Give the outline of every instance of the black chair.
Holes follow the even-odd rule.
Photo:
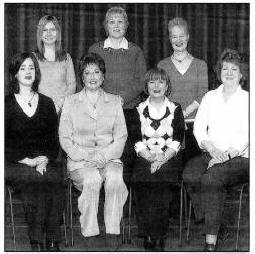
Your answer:
[[[236,186],[230,189],[236,191],[237,191],[239,195],[238,210],[238,211],[237,223],[236,232],[235,251],[238,251],[239,243],[240,226],[241,212],[242,204],[243,192],[246,187],[248,190],[249,185],[248,183],[244,183],[244,184]],[[187,243],[189,240],[190,228],[191,214],[192,202],[190,199],[189,206],[188,223],[187,231],[186,233],[186,237]]]
[[[14,200],[13,196],[14,194],[14,190],[11,186],[7,185],[6,187],[8,195],[8,198],[9,202],[8,202],[10,206],[10,211],[12,231],[12,236],[13,240],[14,250],[17,251],[16,240],[16,234],[15,229],[16,227],[14,217],[14,206],[13,208]],[[63,219],[64,231],[65,243],[66,247],[68,244],[67,237],[67,233],[66,216],[66,212],[64,209],[63,214]]]

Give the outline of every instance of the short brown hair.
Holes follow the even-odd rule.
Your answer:
[[[237,52],[239,51],[227,48],[221,53],[221,54],[219,59],[217,63],[214,67],[218,80],[221,82],[221,72],[223,64],[223,62],[232,63],[238,66],[242,75],[242,77],[240,81],[240,85],[243,85],[245,79],[244,74],[243,67],[244,69],[243,62],[241,55]]]
[[[148,83],[153,80],[162,80],[166,81],[166,83],[168,87],[165,95],[168,96],[170,95],[171,91],[171,84],[170,79],[168,75],[165,71],[165,70],[157,68],[155,68],[148,70],[145,74],[144,78],[145,84],[144,91],[148,96]]]

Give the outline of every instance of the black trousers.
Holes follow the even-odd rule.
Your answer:
[[[28,232],[30,241],[35,240],[43,242],[45,238],[44,235],[46,232],[46,240],[61,241],[60,226],[62,216],[64,191],[63,181],[61,169],[57,163],[49,163],[47,166],[47,171],[42,175],[33,168],[20,163],[11,163],[7,162],[5,166],[5,179],[6,183],[14,188],[14,190],[20,192],[28,225]]]
[[[136,161],[133,170],[133,183],[135,202],[136,214],[139,236],[145,236],[149,235],[153,238],[157,239],[165,236],[167,232],[169,224],[169,205],[172,197],[171,189],[176,187],[179,178],[179,174],[181,166],[181,162],[179,158],[174,158],[169,161],[153,174],[150,173],[150,163],[144,159],[139,157]]]
[[[249,161],[247,158],[237,157],[223,163],[216,164],[207,170],[208,163],[211,158],[208,153],[204,153],[192,159],[186,164],[183,174],[183,179],[187,190],[192,202],[195,214],[197,220],[205,218],[205,228],[206,234],[210,234],[217,235],[221,221],[227,190],[229,188],[249,181]]]

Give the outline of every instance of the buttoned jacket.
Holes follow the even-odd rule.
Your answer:
[[[119,160],[123,151],[127,137],[127,132],[125,120],[122,107],[122,101],[120,96],[109,94],[100,89],[100,96],[94,108],[86,95],[85,90],[66,98],[62,111],[60,120],[59,133],[60,144],[68,156],[68,169],[72,170],[84,167],[85,164],[91,160],[91,155],[96,151],[100,151],[105,157],[106,161]]]

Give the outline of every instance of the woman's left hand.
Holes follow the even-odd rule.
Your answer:
[[[45,171],[46,173],[47,163],[49,162],[43,162],[39,164],[36,166],[36,171],[37,171],[41,174],[43,175]]]
[[[236,149],[232,147],[231,147],[227,149],[226,153],[229,155],[230,159],[231,159],[238,156],[239,155],[239,151]]]

